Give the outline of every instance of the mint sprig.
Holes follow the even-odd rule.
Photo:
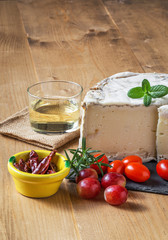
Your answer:
[[[168,94],[168,87],[164,85],[157,85],[151,86],[149,81],[146,79],[145,78],[142,82],[142,87],[136,87],[129,90],[127,94],[128,96],[129,97],[135,99],[144,97],[143,98],[143,102],[145,106],[149,106],[151,104],[152,100],[152,98],[160,98]]]

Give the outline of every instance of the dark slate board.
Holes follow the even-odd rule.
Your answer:
[[[145,192],[161,194],[168,195],[168,181],[164,180],[160,177],[158,175],[156,171],[156,166],[157,162],[155,161],[150,161],[152,162],[144,163],[144,165],[149,169],[151,174],[150,179],[143,183],[137,183],[132,181],[127,178],[125,179],[127,180],[126,187],[129,190]],[[75,182],[75,180],[73,176],[69,180]],[[101,180],[101,179],[102,178],[98,179]]]
[[[151,174],[150,179],[143,183],[136,183],[132,181],[127,178],[126,188],[129,190],[132,190],[145,192],[156,193],[161,194],[168,195],[168,181],[167,181],[163,179],[157,174],[156,170],[156,166],[157,162],[155,161],[150,161],[152,162],[144,163],[144,165],[149,169]]]

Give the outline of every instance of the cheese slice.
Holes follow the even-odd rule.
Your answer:
[[[168,105],[164,105],[166,106],[163,106],[158,109],[159,115],[159,117],[157,129],[157,140],[156,144],[157,148],[157,159],[159,160],[164,159],[168,159]]]
[[[139,73],[125,72],[123,73],[116,74],[100,82],[87,93],[84,99],[83,105],[82,120],[80,136],[80,147],[83,136],[86,138],[87,147],[91,147],[95,150],[99,150],[105,153],[109,157],[113,159],[121,159],[128,155],[138,155],[142,157],[144,162],[148,161],[152,159],[156,159],[156,132],[158,120],[158,107],[168,104],[168,96],[161,98],[153,99],[151,105],[146,108],[143,104],[143,99],[132,99],[127,96],[127,93],[130,89],[141,85],[143,79],[148,79],[151,84],[151,86],[160,84],[164,85],[168,84],[168,74],[144,73]]]

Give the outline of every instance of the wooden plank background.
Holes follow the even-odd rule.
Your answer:
[[[60,1],[50,1],[48,6],[46,0],[39,0],[37,1],[33,1],[27,6],[23,0],[19,5],[25,29],[28,34],[28,38],[33,58],[40,81],[45,79],[66,79],[81,83],[86,91],[97,82],[108,76],[120,71],[142,71],[137,60],[122,36],[121,37],[119,32],[115,25],[108,15],[101,1],[94,0],[90,1],[84,1],[74,0],[73,2],[64,0]]]
[[[107,10],[114,20],[122,35],[127,42],[134,53],[138,61],[145,72],[167,72],[168,66],[168,23],[168,1],[162,0],[143,1],[141,0],[125,0],[121,1],[109,0],[103,0]]]
[[[150,72],[167,72],[167,60],[168,56],[167,45],[167,2],[163,0],[156,0],[152,1],[128,0],[117,1],[113,0],[61,0],[21,0],[17,1],[0,1],[0,78],[1,90],[0,101],[1,111],[0,120],[4,119],[13,113],[21,109],[29,103],[26,94],[27,87],[34,82],[52,79],[63,79],[75,81],[83,85],[85,94],[89,87],[106,77],[121,71]],[[137,239],[168,240],[168,234],[167,225],[168,219],[167,196],[129,191],[128,202],[120,207],[112,207],[103,201],[103,191],[96,200],[81,200],[76,194],[76,185],[65,180],[57,194],[47,199],[30,199],[22,196],[16,192],[11,178],[7,170],[7,159],[16,152],[34,148],[35,147],[0,135],[1,152],[0,159],[0,236],[1,240],[12,239],[60,239],[73,239],[97,239]],[[77,145],[77,139],[58,150],[63,154],[63,149]]]

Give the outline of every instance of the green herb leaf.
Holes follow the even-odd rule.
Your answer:
[[[104,163],[102,161],[101,165],[103,166],[110,167],[111,169],[112,166],[110,164]]]
[[[64,151],[67,159],[70,163],[70,159],[65,149]]]
[[[101,167],[102,164],[99,162],[97,162],[97,166],[98,166],[102,176],[104,175],[103,171]]]
[[[136,87],[129,90],[127,94],[128,96],[129,97],[134,99],[144,97],[143,102],[145,106],[149,106],[151,104],[152,100],[152,98],[160,98],[168,94],[168,87],[164,85],[160,85],[150,86],[150,82],[146,79],[145,78],[142,82],[142,87]]]
[[[79,171],[85,168],[91,167],[89,166],[92,164],[94,164],[98,166],[102,175],[103,175],[103,170],[102,172],[101,166],[105,166],[103,162],[97,161],[105,155],[103,154],[98,155],[100,156],[94,157],[93,153],[97,152],[101,152],[97,150],[91,150],[91,148],[86,148],[86,140],[84,137],[82,140],[82,148],[72,149],[68,149],[71,154],[72,154],[72,156],[71,160],[67,153],[65,149],[65,153],[67,158],[67,161],[71,162],[70,163],[70,165],[71,171],[67,178],[70,178],[71,176],[78,175]]]
[[[130,89],[127,94],[128,96],[129,97],[134,99],[138,98],[142,98],[144,95],[144,90],[143,92],[142,87],[137,87]]]
[[[78,151],[78,150],[77,148],[73,156],[72,161],[76,158]]]
[[[151,104],[152,98],[150,95],[146,94],[145,93],[143,101],[145,106],[147,107],[148,106]]]
[[[86,150],[86,139],[84,138],[82,138],[82,149],[85,150]]]
[[[146,92],[150,91],[151,86],[150,85],[149,81],[146,79],[145,78],[142,82],[142,88],[143,92],[148,93]]]
[[[88,153],[95,153],[100,152],[100,150],[89,150]]]
[[[104,155],[104,153],[100,155],[95,158],[95,161],[97,161],[101,159]]]
[[[156,86],[152,86],[149,93],[150,93],[151,97],[154,98],[160,98],[168,94],[168,87],[167,87],[163,85],[154,85]]]

